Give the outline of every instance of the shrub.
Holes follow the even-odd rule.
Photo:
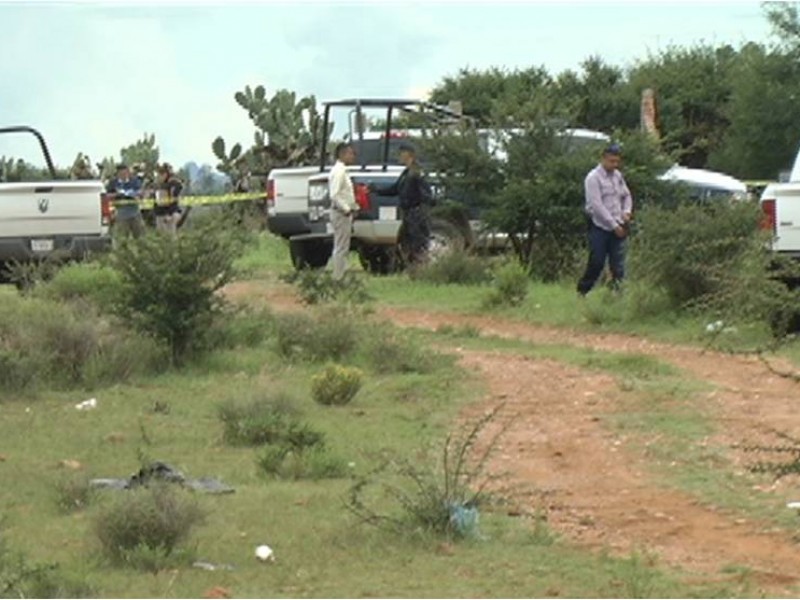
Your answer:
[[[476,285],[486,283],[491,280],[491,275],[488,261],[480,257],[464,252],[453,251],[444,254],[436,260],[409,271],[409,276],[413,279],[438,285],[445,284]]]
[[[94,521],[94,531],[106,556],[115,563],[154,571],[172,565],[172,559],[182,561],[187,560],[191,554],[184,546],[196,526],[204,521],[205,515],[197,503],[184,492],[176,490],[163,483],[126,491],[107,507],[98,513]]]
[[[362,304],[373,299],[366,289],[363,279],[352,272],[347,272],[341,280],[333,279],[332,273],[325,270],[305,269],[293,273],[291,277],[283,278],[295,284],[304,302],[308,304],[317,304],[325,302],[339,301],[354,304]]]
[[[56,386],[90,385],[108,381],[120,381],[139,373],[157,372],[163,368],[163,351],[154,341],[137,335],[86,307],[79,307],[34,297],[8,296],[0,306],[0,367],[0,382],[5,390],[24,390],[40,382]]]
[[[258,456],[257,463],[261,471],[268,476],[284,479],[294,480],[307,479],[315,480],[341,478],[347,474],[347,467],[343,459],[333,454],[323,445],[316,445],[312,447],[299,449],[293,448],[287,445],[273,444],[265,447]]]
[[[97,309],[102,312],[111,312],[119,301],[122,289],[122,281],[119,273],[110,267],[97,263],[69,264],[58,271],[51,280],[36,289],[36,296],[58,301],[84,301],[89,302]]]
[[[416,343],[406,334],[399,331],[390,324],[379,324],[368,329],[364,336],[362,351],[367,363],[379,374],[404,373],[418,373],[422,374],[433,372],[440,364],[442,357],[436,353]]]
[[[222,316],[223,299],[217,292],[235,278],[234,262],[245,250],[245,241],[222,224],[206,223],[184,232],[176,239],[160,235],[148,235],[138,239],[123,239],[111,257],[111,264],[120,274],[123,284],[119,306],[119,314],[137,330],[153,336],[167,344],[174,364],[182,364],[190,353],[209,350],[209,334],[215,321]]]
[[[209,332],[209,342],[212,347],[221,348],[254,347],[258,346],[267,340],[275,330],[275,319],[271,311],[267,308],[255,309],[242,306],[227,308],[221,316],[215,323]]]
[[[15,284],[19,290],[25,293],[30,292],[40,285],[48,281],[53,278],[64,263],[64,257],[56,253],[39,260],[21,262],[17,261],[12,261],[4,266],[0,265],[0,278],[7,278],[10,282]]]
[[[483,303],[485,308],[491,308],[501,306],[517,306],[523,303],[527,296],[530,283],[530,277],[522,265],[517,261],[509,261],[497,270],[494,277],[492,290],[486,296]]]
[[[96,490],[90,485],[89,478],[83,475],[74,475],[62,479],[56,482],[55,487],[55,502],[57,507],[61,512],[68,513],[85,509],[94,500]]]
[[[335,365],[329,365],[312,379],[312,396],[317,403],[324,405],[344,405],[349,403],[355,396],[362,386],[362,373],[359,369]]]
[[[339,360],[350,355],[357,349],[359,340],[357,328],[358,315],[341,307],[336,308],[313,317],[303,314],[285,314],[276,318],[276,337],[278,353],[287,358],[303,358],[314,361]]]
[[[255,446],[267,444],[285,444],[291,447],[302,447],[311,446],[321,443],[323,436],[300,421],[298,412],[291,398],[281,394],[256,399],[246,403],[230,402],[221,405],[218,410],[219,417],[223,424],[223,438],[226,443],[233,445],[246,445]]]
[[[748,203],[735,203],[720,202],[711,204],[683,204],[671,210],[652,206],[642,209],[637,216],[638,231],[631,241],[631,278],[644,280],[650,285],[664,290],[673,307],[682,308],[707,300],[720,292],[737,272],[748,256],[764,252],[764,236],[757,228],[760,218],[759,206]]]
[[[473,456],[479,436],[486,426],[494,420],[501,409],[502,404],[471,425],[466,426],[456,435],[447,437],[437,459],[426,453],[414,458],[388,456],[375,472],[357,480],[350,490],[346,507],[364,523],[387,527],[399,533],[419,530],[453,538],[463,538],[477,533],[477,511],[484,498],[484,488],[488,481],[483,469],[505,427],[495,434],[486,447],[477,457]],[[394,502],[400,514],[374,509],[373,504],[379,502],[385,504],[387,496]],[[377,482],[384,494],[369,496],[368,489]]]

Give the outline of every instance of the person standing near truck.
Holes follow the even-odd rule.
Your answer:
[[[347,143],[339,143],[335,150],[336,161],[330,173],[329,182],[329,194],[331,201],[331,222],[334,232],[334,243],[332,255],[333,269],[333,279],[337,281],[342,280],[346,271],[350,248],[354,214],[358,211],[353,185],[348,173],[346,167],[354,163],[356,156],[354,147]]]
[[[632,195],[619,168],[621,161],[621,150],[619,145],[612,144],[604,149],[600,162],[585,178],[585,208],[589,221],[588,241],[589,255],[587,267],[577,286],[578,293],[582,298],[591,290],[608,262],[612,277],[612,287],[618,290],[624,277],[624,247],[632,215]]]
[[[171,167],[167,162],[158,168],[155,205],[153,209],[155,218],[156,230],[168,233],[173,237],[177,235],[177,226],[180,216],[180,211],[178,203],[178,199],[183,187],[182,183],[174,174]]]
[[[398,243],[404,259],[411,265],[419,264],[425,261],[430,241],[430,222],[428,212],[432,199],[431,190],[424,177],[416,156],[416,151],[412,144],[403,142],[399,148],[399,160],[405,167],[395,183],[386,187],[371,187],[372,191],[381,196],[398,196],[402,222],[398,235]]]
[[[145,226],[141,213],[139,201],[142,195],[142,181],[137,177],[132,177],[128,165],[121,164],[116,167],[116,177],[109,183],[108,192],[114,194],[115,219],[113,229],[114,237],[132,236],[137,238],[145,234]]]

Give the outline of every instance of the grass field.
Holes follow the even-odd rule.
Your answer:
[[[238,597],[554,597],[726,597],[752,594],[745,580],[732,585],[687,583],[680,572],[668,569],[646,554],[617,557],[580,549],[552,534],[543,520],[508,516],[499,504],[482,511],[479,538],[452,543],[425,532],[390,533],[361,524],[343,505],[352,480],[292,481],[269,479],[258,472],[255,449],[225,445],[217,412],[220,403],[282,390],[294,399],[305,421],[325,434],[331,450],[348,462],[354,476],[368,472],[382,450],[404,458],[416,456],[419,449],[441,443],[461,408],[482,397],[482,382],[450,360],[438,360],[430,373],[379,374],[362,354],[353,361],[366,372],[365,385],[352,403],[343,407],[321,407],[311,400],[310,381],[323,364],[283,358],[271,338],[259,346],[218,352],[184,369],[101,389],[39,392],[34,396],[5,394],[0,403],[0,508],[7,545],[34,563],[58,562],[61,572],[86,580],[95,595],[106,597],[200,597],[217,585]],[[215,476],[236,488],[235,495],[197,497],[210,516],[193,537],[196,559],[233,566],[235,570],[208,572],[184,566],[152,574],[110,564],[103,557],[92,529],[95,517],[119,492],[104,491],[84,510],[66,514],[56,508],[55,485],[72,473],[59,464],[66,459],[80,463],[80,473],[93,477],[125,477],[138,470],[142,456],[171,463],[192,477]],[[630,404],[608,426],[638,434],[658,432],[666,436],[653,467],[680,455],[686,466],[677,478],[665,475],[666,483],[693,490],[711,503],[730,483],[712,458],[688,453],[692,441],[712,427],[692,398],[703,383],[687,381],[675,369],[652,358],[636,355],[603,355],[566,346],[539,346],[462,334],[412,333],[417,345],[474,347],[545,357],[619,376]],[[433,286],[395,276],[367,279],[368,290],[382,304],[469,313],[478,311],[485,286]],[[632,331],[627,323],[590,323],[581,312],[568,286],[533,284],[524,306],[497,312],[498,316],[567,327]],[[271,286],[289,264],[280,241],[265,237],[238,265],[260,286]],[[633,332],[665,339],[698,342],[697,321],[636,323]],[[278,560],[273,564],[258,563],[252,554],[258,544],[270,544]],[[748,497],[744,505],[730,508],[761,515],[771,511]],[[77,411],[74,405],[93,396],[98,401],[95,411]],[[398,510],[389,497],[385,499],[386,511]],[[704,477],[716,469],[720,479]],[[659,402],[670,393],[675,402]]]

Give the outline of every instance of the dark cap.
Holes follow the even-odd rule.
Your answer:
[[[128,166],[125,164],[121,163],[116,166],[116,170],[117,172],[128,169]]]
[[[621,146],[617,143],[610,144],[604,149],[603,154],[617,156],[621,155]]]
[[[398,148],[398,152],[407,152],[412,154],[415,155],[416,153],[415,147],[410,143],[408,142],[403,142],[399,144]]]

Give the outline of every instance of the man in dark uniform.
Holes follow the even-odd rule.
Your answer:
[[[416,158],[416,152],[412,144],[404,143],[399,146],[399,159],[405,168],[395,183],[384,188],[371,187],[372,191],[381,196],[398,196],[402,222],[398,237],[399,246],[405,260],[410,264],[417,264],[424,261],[426,257],[430,238],[430,226],[428,210],[432,200],[431,190],[424,177]]]

